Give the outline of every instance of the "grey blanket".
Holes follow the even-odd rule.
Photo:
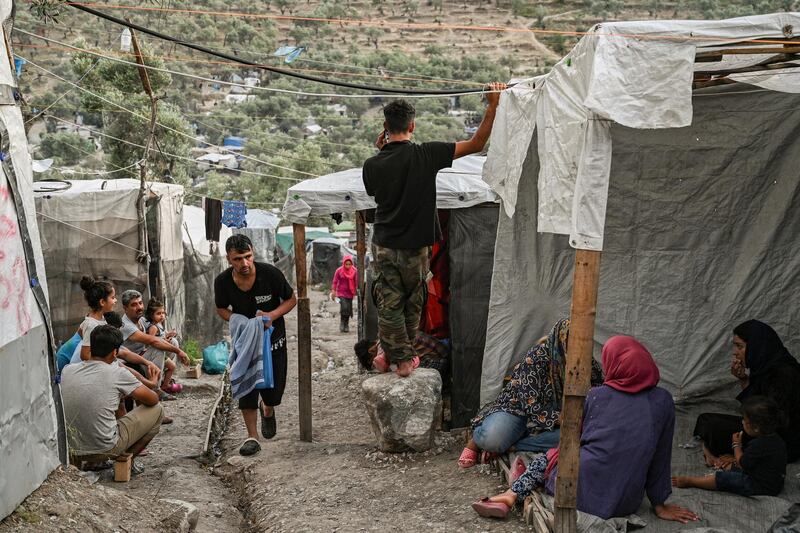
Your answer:
[[[231,391],[234,401],[246,395],[259,385],[264,384],[263,361],[263,342],[264,326],[261,317],[249,319],[243,315],[232,314],[229,322],[232,340],[232,351],[229,359]]]

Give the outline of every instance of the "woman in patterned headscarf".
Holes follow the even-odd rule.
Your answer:
[[[515,366],[510,377],[497,399],[483,407],[477,416],[472,420],[473,436],[461,454],[458,463],[461,468],[468,468],[477,464],[480,450],[491,453],[504,453],[513,446],[518,451],[543,452],[558,445],[560,433],[560,418],[563,393],[569,323],[569,319],[561,319],[553,328],[548,337],[528,352],[522,362]],[[603,380],[601,367],[593,358],[591,381],[593,386],[601,384]]]

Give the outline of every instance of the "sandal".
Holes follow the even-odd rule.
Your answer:
[[[483,497],[471,505],[478,515],[489,518],[505,519],[510,511],[510,507],[506,504],[502,502],[496,502],[492,501],[487,497]]]
[[[182,390],[182,385],[177,383],[172,380],[169,384],[162,389],[164,392],[173,394],[180,393]]]
[[[521,457],[517,456],[514,461],[509,471],[508,477],[508,481],[509,487],[525,472],[527,468],[524,462]]]
[[[257,439],[251,438],[247,438],[239,449],[239,454],[243,456],[251,456],[261,451],[261,447]]]
[[[273,410],[272,415],[268,417],[264,415],[264,405],[262,402],[259,406],[259,409],[261,417],[261,432],[262,436],[266,439],[272,439],[276,434],[276,423],[274,407]]]
[[[478,456],[478,452],[467,447],[465,447],[462,452],[458,460],[458,464],[459,468],[465,469],[473,467],[477,464]]]

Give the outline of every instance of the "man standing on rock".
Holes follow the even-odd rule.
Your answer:
[[[260,451],[257,428],[257,411],[261,408],[261,434],[266,439],[271,439],[276,433],[275,407],[280,405],[286,384],[287,364],[287,352],[285,322],[283,316],[294,308],[297,302],[294,292],[281,271],[272,265],[255,262],[252,242],[245,235],[232,235],[225,243],[227,259],[231,267],[216,277],[214,285],[216,312],[224,321],[230,321],[232,314],[238,314],[250,319],[260,316],[268,317],[264,324],[265,329],[275,327],[271,335],[274,387],[267,389],[254,389],[238,401],[248,433],[248,438],[240,449],[240,455],[252,455]],[[259,395],[262,402],[259,407]]]
[[[413,143],[411,139],[415,128],[415,107],[403,100],[393,101],[384,107],[384,128],[376,143],[379,152],[363,164],[363,180],[366,192],[377,202],[372,243],[372,264],[375,272],[374,291],[377,301],[380,342],[399,376],[407,378],[413,371],[414,350],[412,343],[418,327],[425,298],[425,288],[429,267],[430,248],[441,236],[436,206],[436,177],[439,170],[450,167],[454,159],[482,151],[490,136],[501,91],[506,88],[506,84],[492,83],[486,95],[488,106],[479,128],[469,141]]]

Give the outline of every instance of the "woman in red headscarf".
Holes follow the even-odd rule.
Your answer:
[[[357,291],[357,270],[354,265],[352,256],[344,255],[342,266],[337,269],[334,275],[332,282],[331,299],[339,297],[340,309],[340,332],[349,332],[349,320],[353,313],[352,303]]]
[[[690,510],[665,503],[671,493],[671,453],[675,416],[674,404],[670,394],[657,386],[660,378],[658,369],[651,355],[644,346],[631,336],[615,336],[608,340],[602,349],[602,364],[605,378],[603,385],[590,390],[585,401],[581,442],[577,506],[578,510],[606,519],[636,513],[646,493],[659,519],[686,522],[698,519]],[[510,490],[492,498],[485,498],[472,505],[481,516],[503,517],[517,502],[521,502],[541,485],[550,494],[554,494],[558,468],[557,449],[552,451],[531,461],[526,471],[512,485]]]

